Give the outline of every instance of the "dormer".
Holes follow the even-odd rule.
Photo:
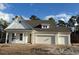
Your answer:
[[[41,24],[42,29],[49,29],[50,28],[50,24]]]

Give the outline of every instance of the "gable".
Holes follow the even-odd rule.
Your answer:
[[[16,19],[6,28],[6,30],[11,29],[22,29],[29,30],[33,28],[29,25],[30,24],[25,23],[23,18],[20,17]]]

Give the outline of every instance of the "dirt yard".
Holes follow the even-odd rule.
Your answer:
[[[48,45],[39,45],[25,44],[0,44],[0,55],[78,55],[79,53],[79,46],[78,45],[74,46],[76,45],[70,46],[62,46]]]

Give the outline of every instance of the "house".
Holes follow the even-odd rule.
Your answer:
[[[50,21],[52,20],[24,20],[21,16],[17,16],[13,22],[5,29],[6,31],[6,44],[8,40],[8,43],[20,43],[24,44],[28,43],[35,44],[49,44],[64,45],[70,45],[71,43],[70,37],[70,33],[69,29],[65,27],[61,27],[57,26]]]

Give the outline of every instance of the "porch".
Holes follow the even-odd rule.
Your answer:
[[[27,43],[31,43],[31,36],[29,32],[26,32],[19,31],[15,32],[7,32],[6,35],[6,42],[4,43],[20,43],[24,44]]]

